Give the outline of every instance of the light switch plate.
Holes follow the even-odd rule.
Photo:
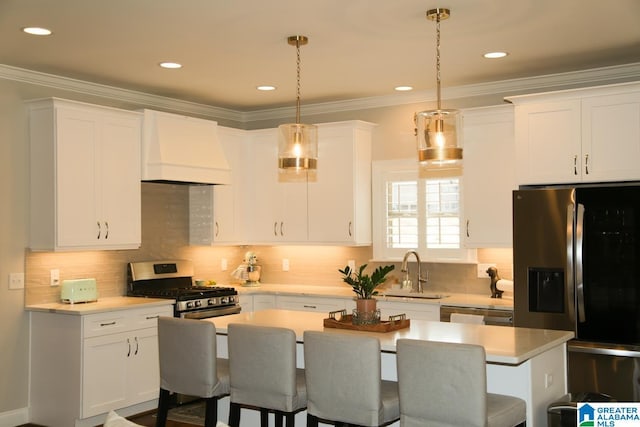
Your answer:
[[[9,289],[11,290],[24,289],[24,273],[10,273],[9,276]]]
[[[488,274],[486,272],[488,268],[492,267],[496,267],[496,264],[488,263],[481,263],[477,264],[477,277],[480,278],[489,278]]]

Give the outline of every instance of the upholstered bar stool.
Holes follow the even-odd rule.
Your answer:
[[[526,405],[524,400],[514,397],[487,393],[486,376],[486,355],[483,346],[465,344],[433,342],[419,340],[399,339],[397,343],[397,367],[400,401],[401,427],[422,427],[426,426],[445,427],[486,427],[503,427],[524,426],[526,419]]]
[[[229,423],[231,427],[239,427],[241,407],[260,410],[262,427],[268,427],[268,412],[274,412],[276,426],[282,426],[283,418],[286,418],[286,427],[294,427],[295,413],[305,409],[307,402],[305,382],[305,370],[296,368],[296,337],[294,331],[284,328],[237,324],[228,324],[229,371],[230,375],[230,408]]]
[[[337,425],[344,423],[362,426],[380,426],[388,424],[399,419],[399,403],[397,382],[381,380],[381,352],[380,343],[377,338],[328,332],[306,331],[304,335],[304,355],[308,397],[307,412],[307,426],[318,426],[319,421],[331,422]]]
[[[213,323],[201,320],[166,317],[159,317],[158,322],[158,332],[160,379],[160,391],[156,427],[165,427],[171,393],[178,393],[186,395],[200,397],[205,399],[205,427],[214,427],[217,422],[217,406],[219,398],[229,394],[229,384],[228,361],[224,359],[218,359],[216,352],[216,329]]]

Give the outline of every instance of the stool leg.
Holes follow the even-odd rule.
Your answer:
[[[286,420],[286,427],[295,427],[295,414],[291,412],[287,413],[286,414],[285,416]]]
[[[156,427],[165,427],[167,418],[170,396],[170,391],[160,388],[158,408],[156,416]]]
[[[275,427],[283,427],[283,413],[280,411],[276,411],[274,412],[275,422]]]
[[[218,397],[209,397],[211,398],[206,398],[205,403],[205,427],[215,427],[217,420],[217,409]]]
[[[260,419],[261,427],[269,427],[268,424],[268,415],[269,413],[267,409],[261,408],[260,411]],[[282,418],[281,421],[282,423]]]
[[[229,417],[229,426],[232,427],[239,427],[240,423],[240,406],[236,403],[231,402],[230,404]]]
[[[307,427],[318,427],[319,423],[319,421],[317,417],[308,413],[307,414],[307,424],[306,422]]]

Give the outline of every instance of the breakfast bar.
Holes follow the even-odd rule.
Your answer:
[[[239,323],[288,328],[295,332],[299,345],[298,366],[303,368],[303,333],[308,330],[326,331],[344,334],[367,334],[380,339],[382,354],[382,375],[384,379],[397,380],[395,359],[396,341],[401,338],[482,345],[485,349],[487,362],[487,384],[489,392],[504,394],[520,397],[527,402],[527,425],[546,426],[546,409],[549,404],[565,395],[567,391],[566,342],[573,337],[573,332],[550,330],[411,320],[408,328],[383,333],[329,328],[325,328],[323,321],[329,314],[282,310],[264,310],[208,319],[216,325],[218,336],[218,351],[220,357],[227,357],[226,333],[229,323]]]

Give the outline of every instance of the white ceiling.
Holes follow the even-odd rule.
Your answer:
[[[242,111],[253,111],[295,104],[296,65],[295,48],[286,43],[287,36],[299,34],[309,36],[309,45],[302,47],[302,104],[391,95],[396,85],[412,85],[418,92],[435,88],[435,23],[424,18],[427,10],[436,7],[451,8],[451,19],[442,22],[442,87],[467,85],[640,62],[640,0],[451,0],[0,0],[0,64]],[[49,37],[28,36],[19,30],[26,26],[44,26],[55,32]],[[482,58],[483,52],[503,49],[511,54],[506,58],[492,61]],[[157,64],[166,59],[184,64],[181,70],[163,70]],[[259,92],[254,88],[262,83],[278,86],[275,92]]]

